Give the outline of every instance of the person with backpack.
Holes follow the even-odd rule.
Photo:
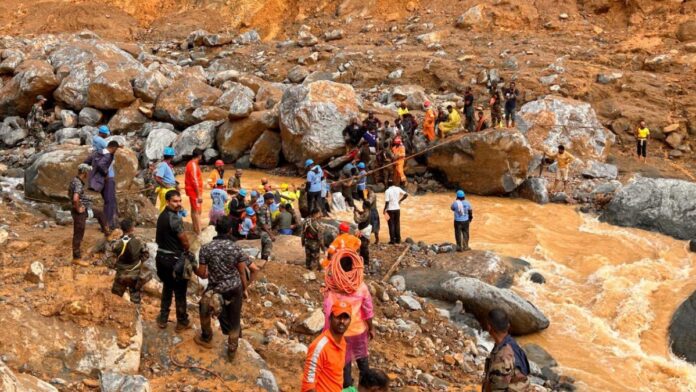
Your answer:
[[[110,243],[109,246],[111,256],[108,263],[116,270],[116,273],[112,287],[111,292],[116,295],[122,297],[127,289],[129,291],[130,301],[135,304],[141,304],[142,290],[147,282],[152,279],[152,273],[146,268],[145,263],[150,257],[148,248],[144,241],[139,238],[135,235],[133,222],[128,218],[120,222],[120,227],[123,234],[122,237]]]
[[[486,360],[482,388],[482,392],[513,391],[525,392],[532,390],[528,377],[530,373],[530,366],[526,354],[509,334],[510,322],[507,314],[503,309],[494,308],[488,314],[488,319],[486,325],[486,329],[494,340],[495,344],[489,356]]]

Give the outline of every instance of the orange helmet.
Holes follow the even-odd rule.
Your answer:
[[[339,226],[339,232],[343,233],[347,233],[350,231],[350,227],[348,223],[344,222],[341,222]]]
[[[221,160],[216,160],[215,162],[215,166],[218,167],[224,166],[224,162]]]

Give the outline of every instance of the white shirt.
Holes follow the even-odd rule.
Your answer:
[[[385,203],[387,203],[387,210],[390,211],[396,210],[400,210],[399,202],[402,196],[407,195],[407,193],[398,186],[391,186],[386,190],[385,195]]]

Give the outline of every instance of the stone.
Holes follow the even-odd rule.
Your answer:
[[[119,70],[107,70],[96,77],[88,86],[87,105],[99,109],[110,110],[125,107],[132,103],[136,98],[133,92],[130,75]]]
[[[404,70],[402,69],[397,69],[388,74],[387,78],[391,80],[399,79],[403,76]]]
[[[154,103],[162,92],[172,84],[172,80],[158,70],[151,70],[137,75],[133,81],[133,91],[135,96],[143,101],[143,102]]]
[[[0,229],[0,245],[4,245],[7,241],[9,236],[9,233],[4,229]]]
[[[299,85],[288,88],[283,95],[279,108],[283,156],[290,162],[301,166],[307,158],[311,158],[318,163],[323,163],[332,157],[342,153],[345,146],[342,131],[349,123],[351,119],[359,114],[360,99],[351,85],[325,81],[320,81],[305,85]]]
[[[529,277],[530,281],[537,284],[544,284],[546,281],[543,275],[538,272],[532,272]]]
[[[247,45],[258,42],[262,39],[259,34],[254,28],[241,34],[235,38],[233,42],[239,45]]]
[[[250,155],[251,164],[258,168],[267,169],[271,169],[277,167],[280,162],[281,142],[281,138],[279,133],[268,130],[263,132],[263,133],[254,144],[251,150]]]
[[[102,392],[150,392],[151,390],[149,382],[146,378],[140,375],[127,375],[109,371],[100,373],[99,386]]]
[[[102,112],[97,109],[89,107],[86,107],[79,111],[78,120],[78,125],[83,126],[96,126],[100,124],[103,117]]]
[[[288,85],[276,83],[261,83],[256,91],[256,93],[254,108],[260,111],[274,109],[282,99],[284,92],[288,89]]]
[[[298,35],[297,44],[302,47],[310,47],[315,45],[319,42],[318,41],[317,37],[312,34],[309,31],[301,30]]]
[[[563,144],[569,152],[579,158],[590,158],[604,161],[608,151],[615,141],[615,135],[605,128],[599,120],[590,104],[572,99],[549,95],[543,98],[527,103],[520,108],[517,117],[517,127],[525,136],[533,149],[539,152],[550,151],[555,152],[558,145]]]
[[[504,60],[503,64],[503,68],[510,70],[517,70],[519,66],[519,64],[517,58],[513,56],[509,56]]]
[[[35,102],[38,95],[50,96],[51,92],[58,86],[59,82],[54,74],[52,66],[45,61],[39,60],[26,60],[19,65],[15,70],[15,75],[8,81],[0,85],[0,118],[11,116],[27,116]]]
[[[155,118],[162,121],[170,122],[182,127],[189,126],[201,121],[194,116],[194,110],[208,106],[215,106],[215,102],[221,97],[222,91],[206,84],[195,78],[188,77],[180,79],[176,81],[162,92],[157,100],[154,113]]]
[[[274,374],[270,370],[266,369],[259,369],[259,376],[256,381],[256,385],[263,389],[264,391],[271,392],[277,392],[280,390],[275,379]]]
[[[281,333],[288,336],[289,332],[286,325],[280,321],[279,320],[274,323],[274,324],[279,333]]]
[[[685,137],[683,134],[676,132],[671,132],[664,141],[671,147],[674,148],[678,148],[682,143]]]
[[[61,110],[59,115],[63,127],[76,127],[78,124],[78,117],[76,113],[70,110]]]
[[[10,75],[14,75],[16,68],[24,61],[24,57],[22,53],[18,52],[17,54],[9,56],[5,58],[0,63],[0,74]]]
[[[228,109],[230,120],[245,118],[249,116],[253,110],[255,95],[254,91],[244,85],[237,83],[233,83],[231,88],[227,89],[216,102],[216,105]]]
[[[343,30],[339,29],[335,29],[337,30],[333,30],[326,32],[323,36],[324,40],[328,42],[329,41],[338,40],[343,38],[344,34]]]
[[[218,129],[216,137],[218,149],[224,159],[235,160],[239,159],[243,154],[251,148],[258,139],[267,129],[263,122],[264,112],[253,112],[249,117],[244,119],[224,122]]]
[[[130,106],[119,109],[116,113],[110,120],[108,123],[109,128],[113,134],[123,134],[140,130],[144,124],[145,124],[150,120],[141,112],[140,107],[141,102],[136,99]]]
[[[557,192],[552,195],[550,201],[553,203],[567,204],[571,201],[570,200],[569,196],[564,192]]]
[[[69,147],[65,146],[38,154],[36,158],[26,170],[24,178],[25,190],[26,195],[34,199],[63,202],[67,200],[67,194],[66,190],[69,182],[77,173],[77,168],[90,154],[91,146]],[[138,162],[136,154],[128,148],[120,148],[116,155],[115,164],[118,191],[127,190],[133,185],[138,169]]]
[[[520,187],[516,190],[517,196],[534,202],[538,204],[546,204],[549,202],[548,187],[548,181],[542,177],[530,177],[523,182]]]
[[[496,129],[465,135],[455,142],[447,144],[432,151],[428,159],[428,168],[442,173],[450,184],[456,185],[467,192],[483,195],[502,195],[512,192],[526,180],[529,164],[532,159],[532,151],[529,143],[521,132],[514,130],[500,130]]]
[[[610,84],[615,82],[623,77],[623,73],[619,72],[613,72],[611,73],[601,73],[597,75],[597,77],[596,81],[601,84]]]
[[[528,343],[522,347],[527,355],[528,359],[533,362],[537,364],[540,368],[548,367],[552,367],[559,366],[557,362],[545,349],[538,345],[534,343]]]
[[[416,41],[419,43],[426,45],[436,44],[440,42],[442,34],[442,32],[437,31],[421,34],[416,37]]]
[[[696,240],[694,239],[693,239],[689,241],[689,248],[690,252],[692,252],[696,253]]]
[[[187,128],[177,136],[172,145],[176,152],[174,159],[175,162],[179,162],[191,156],[196,148],[203,150],[210,148],[214,145],[217,129],[221,122],[209,121],[205,121]]]
[[[403,102],[406,103],[408,109],[413,110],[423,110],[425,102],[430,100],[430,99],[421,86],[415,85],[401,85],[392,87],[388,92],[388,96],[387,103],[390,104],[395,103],[399,104]]]
[[[7,147],[14,147],[25,139],[29,135],[24,120],[18,117],[6,117],[0,125],[0,143]]]
[[[172,146],[178,135],[177,133],[171,130],[162,128],[157,128],[150,131],[146,139],[144,153],[148,161],[158,161],[162,159],[164,148]]]
[[[682,240],[696,239],[696,183],[671,179],[638,177],[633,179],[626,185],[616,192],[612,200],[602,212],[600,216],[600,220],[621,226],[634,227],[660,232]]]
[[[400,291],[404,291],[406,288],[406,283],[404,277],[399,275],[394,275],[396,276],[392,276],[389,280],[389,282],[396,290]]]
[[[458,28],[467,29],[472,29],[476,27],[479,27],[483,28],[487,27],[489,23],[488,19],[484,17],[484,6],[480,4],[470,8],[463,14],[458,17],[455,22],[455,26]]]
[[[295,331],[299,333],[313,335],[321,332],[324,326],[325,322],[325,317],[323,313],[322,309],[316,309],[308,315],[305,315],[301,322],[296,325]]]
[[[677,123],[673,123],[675,124],[672,124],[663,128],[663,133],[668,134],[677,131],[681,128],[681,124]]]
[[[340,77],[340,73],[319,71],[314,71],[307,76],[303,82],[306,85],[314,82],[321,81],[334,81]]]
[[[558,76],[557,74],[550,74],[552,75],[543,76],[539,78],[540,83],[545,86],[548,86],[556,83]]]
[[[297,65],[289,69],[287,77],[290,82],[295,83],[302,83],[306,78],[310,74],[306,67],[301,66]]]
[[[586,178],[603,179],[615,180],[618,176],[618,169],[616,165],[594,161],[589,161],[587,167],[582,172],[582,176]]]
[[[19,373],[15,374],[4,362],[0,360],[0,390],[8,392],[59,392],[56,388],[50,384],[43,381],[27,373]]]
[[[219,72],[213,77],[212,81],[212,85],[219,87],[226,82],[231,81],[236,81],[240,78],[241,74],[238,70],[225,70]]]
[[[645,59],[643,64],[643,68],[648,71],[657,72],[664,71],[672,65],[673,61],[672,57],[668,54],[662,54],[654,56]]]
[[[37,284],[44,282],[44,265],[40,262],[36,261],[31,263],[25,275],[25,280]]]
[[[677,27],[676,36],[679,41],[683,42],[696,41],[696,20],[691,19],[686,21],[682,23]]]
[[[422,309],[421,305],[416,299],[409,295],[402,295],[398,297],[397,302],[403,307],[411,311],[421,310]]]

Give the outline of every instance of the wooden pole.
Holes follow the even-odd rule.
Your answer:
[[[392,265],[382,279],[382,282],[386,282],[397,269],[406,253],[409,250],[410,246],[408,244],[401,254],[397,259]]]

